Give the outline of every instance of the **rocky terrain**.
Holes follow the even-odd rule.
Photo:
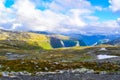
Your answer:
[[[109,73],[109,74],[105,72],[104,71],[98,74],[99,73],[93,73],[92,69],[91,71],[87,70],[89,71],[83,71],[82,72],[80,71],[81,72],[77,71],[72,70],[74,71],[70,70],[72,71],[68,71],[54,72],[40,72],[39,74],[35,75],[24,74],[22,73],[23,74],[20,73],[14,76],[13,74],[8,76],[7,75],[0,77],[0,80],[119,80],[120,78],[120,73]]]
[[[60,74],[62,73],[52,74],[50,74],[38,76],[26,76],[24,75],[25,76],[18,75],[20,76],[10,77],[4,77],[0,78],[0,80],[119,80],[120,78],[120,74],[96,74],[86,73],[88,74],[80,73],[71,73],[68,72],[64,73]]]

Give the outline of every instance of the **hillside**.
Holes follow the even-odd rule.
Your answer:
[[[50,40],[48,36],[47,38],[47,36],[42,34],[38,34],[27,32],[15,32],[3,30],[0,30],[0,47],[4,47],[9,48],[10,47],[11,48],[15,48],[30,49],[51,49],[52,48],[50,44]]]
[[[85,45],[84,41],[78,39],[70,38],[72,37],[56,34],[43,34],[32,32],[22,32],[14,31],[0,30],[0,47],[3,48],[9,48],[24,49],[48,49],[57,48],[66,47],[81,46],[86,46],[86,43]]]
[[[86,44],[82,39],[74,37],[69,35],[61,34],[52,33],[48,32],[36,31],[29,31],[31,32],[41,34],[47,35],[50,39],[51,46],[54,48],[68,47],[81,46],[86,46]]]
[[[53,47],[54,48],[67,47],[72,47],[77,45],[77,42],[78,40],[71,39],[70,37],[61,35],[49,35],[52,48]]]

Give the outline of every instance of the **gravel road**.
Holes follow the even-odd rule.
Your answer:
[[[11,78],[13,77],[4,77],[0,78],[0,80],[120,80],[120,74],[95,74],[89,73],[91,74],[87,73],[88,74],[82,73],[66,73],[68,72],[64,73],[60,74],[61,73],[57,74],[50,74],[38,76],[18,76]]]

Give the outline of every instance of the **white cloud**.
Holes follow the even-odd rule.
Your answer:
[[[112,5],[109,6],[112,10],[116,12],[116,11],[120,11],[120,0],[109,0],[109,3]]]
[[[99,6],[95,6],[95,9],[99,11],[101,11],[105,9],[106,8],[103,8]]]
[[[88,24],[83,30],[84,32],[88,31],[88,33],[93,33],[93,34],[97,33],[101,34],[99,33],[104,34],[114,34],[116,32],[120,32],[120,28],[119,30],[120,26],[120,23],[119,25],[118,19],[116,20],[112,20],[101,22],[99,22],[99,21]]]
[[[64,14],[60,13],[60,12],[58,13],[51,8],[47,10],[41,11],[37,9],[36,8],[34,4],[28,0],[18,0],[14,6],[13,6],[16,11],[17,19],[15,20],[19,23],[23,24],[26,29],[37,30],[42,30],[55,31],[53,30],[60,31],[62,29],[66,31],[72,27],[73,28],[78,27],[82,27],[86,25],[86,24],[82,18],[80,17],[84,15],[82,14],[86,14],[87,15],[92,13],[91,10],[87,9],[79,8],[80,9],[72,9],[72,6],[71,9],[67,9],[70,11],[68,11]],[[67,8],[71,6],[69,5],[72,4],[71,0],[70,0],[70,4],[65,4],[67,3],[63,4],[63,5],[67,7]],[[61,3],[62,6],[62,3],[62,2],[58,0],[58,2],[57,0],[55,1],[60,3]],[[51,6],[54,3],[50,3]],[[84,1],[82,2],[81,0],[82,4]],[[80,6],[80,5],[81,4],[77,5]],[[88,2],[87,4],[89,5]],[[77,8],[77,6],[75,7]]]
[[[11,29],[11,30],[15,30],[18,26],[19,27],[23,25],[19,23],[14,23]]]
[[[55,0],[50,4],[49,8],[53,10],[54,11],[60,11],[65,12],[71,9],[87,9],[90,8],[88,9],[92,8],[91,4],[87,1],[85,0],[73,0],[75,1],[71,0]]]
[[[49,10],[42,11],[35,9],[35,5],[30,2],[29,0],[23,1],[21,0],[17,2],[14,6],[17,11],[16,13],[17,17],[17,21],[22,24],[25,25],[23,26],[27,28],[25,29],[34,30],[47,30],[51,31],[57,27],[59,27],[60,22],[65,18],[63,16],[65,15],[57,14]],[[24,1],[24,3],[22,2]]]
[[[5,1],[1,0],[3,1],[0,1],[0,17],[3,17],[1,18],[0,19],[0,25],[2,29],[6,28],[2,25],[12,25],[8,28],[10,29],[17,30],[31,30],[44,31],[61,32],[75,32],[82,33],[86,34],[87,32],[100,33],[109,33],[114,31],[120,27],[119,21],[120,21],[119,19],[111,21],[99,22],[98,20],[100,19],[97,17],[92,15],[96,9],[101,11],[102,9],[101,7],[97,7],[96,5],[95,9],[87,0],[74,0],[76,1],[70,0],[55,0],[52,2],[45,4],[43,5],[47,7],[47,9],[42,11],[42,10],[37,9],[36,6],[41,3],[35,3],[34,3],[29,0],[16,0],[15,4],[10,8],[6,8],[3,3]],[[108,29],[109,27],[109,31],[105,31]],[[38,2],[38,0],[34,0],[36,1]],[[41,2],[41,0],[39,1],[40,2]]]
[[[12,24],[13,24],[14,20],[14,18],[12,17],[14,17],[12,9],[6,8],[4,5],[5,0],[0,0],[0,29],[4,29],[9,30],[10,29]]]

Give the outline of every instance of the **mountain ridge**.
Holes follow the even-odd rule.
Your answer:
[[[55,48],[68,47],[72,47],[77,45],[77,47],[79,42],[79,46],[84,46],[82,45],[86,46],[85,45],[84,41],[82,41],[75,39],[71,38],[71,37],[58,34],[44,34],[43,32],[43,34],[36,32],[30,32],[32,31],[28,32],[12,31],[4,30],[0,30],[0,46],[16,48],[29,49],[50,49]]]
[[[12,31],[2,30],[0,30],[0,42],[1,46],[4,45],[12,47],[22,48],[22,46],[24,50],[24,48],[27,49],[34,49],[32,48],[41,49],[51,49],[52,48],[49,42],[50,42],[48,37],[47,36],[42,34],[38,34],[27,32]]]

